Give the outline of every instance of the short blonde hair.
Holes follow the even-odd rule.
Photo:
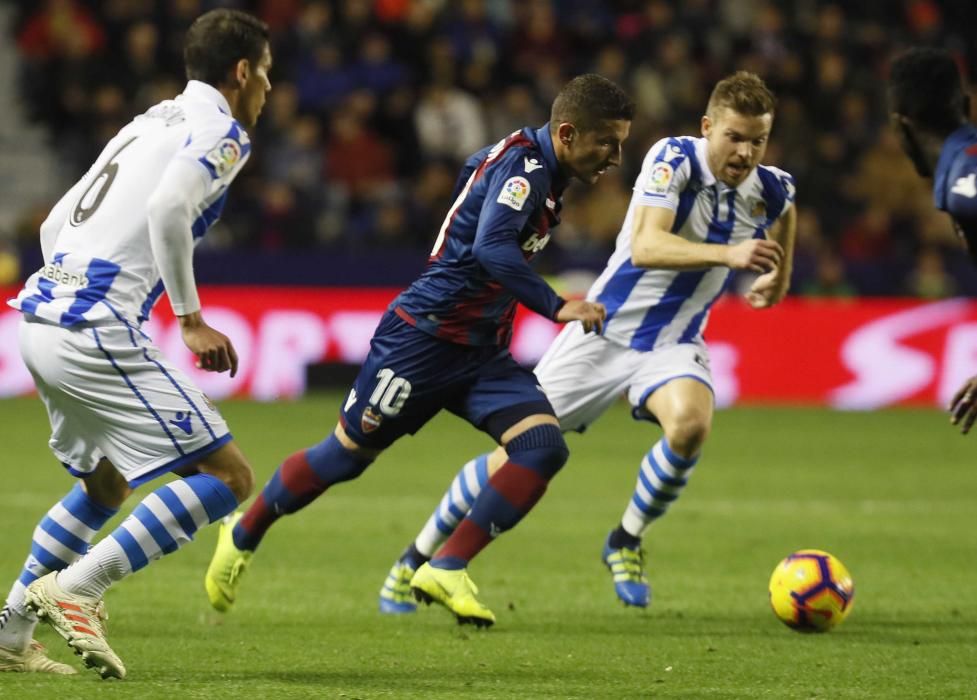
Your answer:
[[[776,98],[759,76],[751,72],[745,71],[739,71],[718,82],[712,92],[707,107],[707,114],[712,118],[716,118],[716,110],[721,107],[727,107],[740,114],[747,116],[761,116],[768,113],[773,114],[776,106]]]

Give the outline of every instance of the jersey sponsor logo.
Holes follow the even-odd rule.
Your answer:
[[[536,158],[531,159],[527,157],[524,157],[524,167],[526,173],[530,173],[534,171],[543,167]]]
[[[66,271],[60,265],[54,264],[47,264],[39,270],[39,275],[43,278],[53,281],[57,284],[81,289],[88,286],[88,280],[87,275],[79,273],[74,273]]]
[[[956,181],[951,190],[952,193],[969,198],[974,198],[977,194],[977,174],[972,173],[967,177],[961,177]]]
[[[380,427],[383,417],[380,413],[375,411],[372,406],[366,406],[361,417],[360,427],[363,433],[369,433],[374,431]]]
[[[524,251],[534,255],[538,253],[544,249],[550,240],[551,234],[547,232],[544,236],[540,237],[538,232],[534,232],[521,244],[521,249]]]
[[[521,211],[531,191],[531,187],[529,181],[525,178],[520,176],[516,176],[508,179],[504,184],[497,199],[498,203],[505,205],[517,211]]]
[[[656,162],[646,178],[644,189],[645,194],[660,195],[664,195],[667,191],[674,175],[674,170],[672,166],[665,162]]]
[[[222,177],[232,170],[234,166],[238,163],[241,157],[241,146],[237,141],[231,138],[224,138],[212,149],[204,156],[205,160],[212,165],[216,173],[217,177]]]

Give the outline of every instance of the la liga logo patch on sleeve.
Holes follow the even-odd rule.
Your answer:
[[[517,211],[521,211],[531,191],[531,186],[529,182],[526,178],[520,176],[516,176],[508,179],[503,185],[497,200],[498,203],[508,206]]]
[[[242,149],[239,143],[235,140],[231,138],[224,138],[212,149],[204,156],[205,160],[213,167],[217,177],[222,177],[232,170],[235,165],[240,161]]]

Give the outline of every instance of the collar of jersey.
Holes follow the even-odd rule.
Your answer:
[[[211,85],[201,81],[193,80],[189,80],[182,94],[191,99],[197,99],[209,102],[217,106],[220,111],[232,117],[230,106],[223,94]]]
[[[977,143],[977,125],[967,123],[950,134],[944,143],[937,163],[934,175],[934,186],[933,193],[935,206],[942,211],[946,209],[946,187],[948,175],[955,159],[965,147]]]

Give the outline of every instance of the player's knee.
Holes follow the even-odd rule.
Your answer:
[[[553,478],[568,460],[569,450],[558,426],[550,424],[543,424],[531,428],[521,433],[508,442],[505,447],[511,461],[524,466],[534,469],[548,479]]]
[[[498,447],[494,451],[490,453],[487,459],[487,464],[488,472],[490,476],[496,473],[501,466],[508,460],[508,454],[506,448],[502,447]]]
[[[211,475],[220,479],[231,491],[239,503],[246,501],[253,493],[255,480],[254,473],[247,461],[242,459],[241,461],[227,465],[223,469],[210,471]]]
[[[329,485],[355,479],[375,460],[370,451],[351,449],[341,442],[336,435],[332,434],[323,441],[307,450],[305,456],[308,463],[317,476]]]
[[[700,411],[692,410],[678,412],[665,426],[665,436],[671,449],[682,458],[690,458],[699,453],[708,436],[711,426],[711,421],[708,415]]]
[[[234,472],[232,482],[229,486],[237,498],[239,503],[246,501],[253,493],[255,486],[255,476],[253,470],[246,461],[241,467]]]
[[[208,474],[222,481],[231,491],[239,503],[246,501],[254,491],[255,478],[254,473],[247,459],[233,441],[223,446],[197,464],[197,471]]]

